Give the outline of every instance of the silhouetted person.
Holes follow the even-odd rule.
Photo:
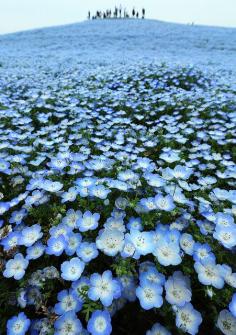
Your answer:
[[[137,11],[136,16],[137,20],[139,17],[139,12]]]
[[[119,16],[121,19],[122,13],[122,6],[120,6],[119,11]]]
[[[136,15],[135,10],[134,8],[133,8],[132,12],[132,16],[135,17],[135,13]]]
[[[88,20],[90,20],[91,14],[89,10],[88,15]]]
[[[142,19],[146,18],[145,17],[145,9],[143,7],[142,12]]]

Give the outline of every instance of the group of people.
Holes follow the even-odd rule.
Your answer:
[[[113,11],[109,9],[105,11],[96,11],[95,15],[91,15],[91,13],[89,10],[88,15],[88,19],[107,19],[116,18],[114,19],[121,18],[126,18],[124,19],[131,18],[138,18],[142,17],[143,20],[145,17],[146,11],[144,7],[141,12],[140,14],[134,7],[131,13],[130,13],[125,9],[127,8],[122,8],[122,6],[118,7],[115,7],[114,11]]]

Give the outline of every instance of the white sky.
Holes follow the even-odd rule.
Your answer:
[[[89,9],[94,12],[98,9],[103,9],[112,8],[116,5],[122,5],[130,10],[134,5],[137,10],[146,7],[147,17],[160,20],[184,23],[194,22],[200,24],[236,27],[236,0],[0,0],[0,33],[4,33],[17,31],[34,28],[64,24],[77,22],[85,19]]]

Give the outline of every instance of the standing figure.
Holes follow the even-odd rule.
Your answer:
[[[137,11],[136,16],[137,20],[139,17],[139,12]]]
[[[133,8],[132,12],[132,16],[135,17],[135,9]]]
[[[90,20],[91,14],[89,10],[88,15],[88,20]]]
[[[119,18],[121,18],[122,12],[122,6],[120,4],[119,11]]]
[[[142,12],[142,19],[146,18],[145,17],[145,9],[143,7]]]

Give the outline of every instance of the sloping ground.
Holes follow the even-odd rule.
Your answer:
[[[59,27],[42,29],[0,36],[0,60],[3,69],[11,70],[16,67],[21,71],[25,68],[35,69],[37,67],[50,68],[71,66],[81,63],[99,65],[129,62],[161,62],[185,64],[195,64],[202,66],[208,65],[209,69],[224,69],[228,71],[236,71],[236,29],[230,28],[220,28],[167,23],[151,20],[108,20],[106,21],[93,21]]]

